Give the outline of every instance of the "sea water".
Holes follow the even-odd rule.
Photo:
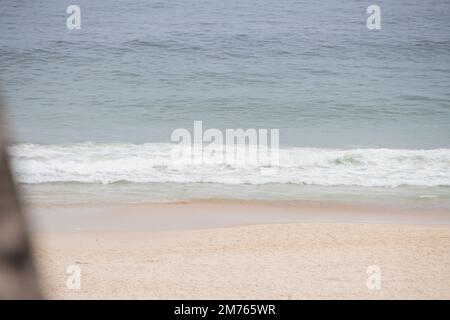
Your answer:
[[[7,106],[14,142],[10,148],[16,179],[22,184],[36,190],[35,197],[54,194],[74,202],[106,195],[126,201],[151,201],[193,198],[298,199],[405,199],[410,202],[448,206],[450,190],[450,2],[445,0],[423,1],[376,1],[381,10],[381,30],[369,30],[366,25],[368,1],[229,0],[155,1],[0,1],[0,75],[2,95]],[[280,168],[272,174],[262,175],[258,165],[237,166],[217,164],[181,165],[170,157],[170,134],[177,128],[191,128],[195,120],[201,120],[207,128],[280,129]],[[66,7],[75,3],[81,8],[81,30],[68,30]]]

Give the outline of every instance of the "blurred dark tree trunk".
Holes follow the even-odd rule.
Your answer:
[[[40,298],[36,271],[34,267],[31,255],[30,242],[23,214],[17,192],[10,169],[8,157],[6,152],[7,138],[4,119],[2,116],[3,110],[0,104],[0,299],[35,299]]]

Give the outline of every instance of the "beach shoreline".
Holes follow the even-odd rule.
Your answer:
[[[217,228],[261,224],[308,223],[358,223],[381,224],[418,224],[422,225],[437,224],[450,224],[450,209],[416,208],[408,208],[385,205],[355,204],[343,202],[307,201],[277,201],[209,199],[172,202],[102,204],[29,205],[30,219],[34,230],[41,232],[115,231],[162,231]]]
[[[34,229],[35,253],[47,297],[59,299],[107,299],[112,298],[169,299],[180,298],[203,299],[339,299],[361,298],[374,299],[450,298],[450,227],[446,210],[411,210],[392,208],[325,203],[240,201],[191,201],[182,203],[103,206],[45,206],[31,214],[41,219],[41,227]],[[66,282],[69,276],[66,272],[70,265],[79,266],[81,273],[81,290],[67,289]],[[381,290],[372,290],[367,287],[368,268],[375,265],[381,269]]]

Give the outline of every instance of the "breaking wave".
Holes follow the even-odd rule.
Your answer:
[[[264,171],[265,165],[247,164],[241,165],[219,164],[207,159],[201,164],[189,164],[178,161],[172,157],[173,144],[165,143],[130,144],[101,144],[88,142],[83,143],[54,145],[18,144],[10,147],[9,152],[12,157],[13,169],[19,182],[29,184],[64,182],[93,183],[111,184],[124,181],[135,183],[211,183],[234,184],[264,184],[268,183],[334,186],[361,186],[386,187],[409,186],[450,186],[450,149],[418,150],[384,149],[346,149],[296,148],[280,148],[279,165],[276,170]]]

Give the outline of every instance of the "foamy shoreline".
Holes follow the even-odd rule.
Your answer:
[[[9,148],[15,174],[19,182],[28,184],[57,183],[109,184],[125,182],[132,183],[215,183],[233,185],[247,184],[258,185],[271,183],[284,184],[330,186],[392,187],[405,186],[427,187],[450,186],[450,149],[404,149],[370,148],[343,149],[323,148],[284,147],[279,149],[279,159],[268,167],[266,162],[224,162],[218,159],[216,154],[202,153],[196,156],[203,160],[197,164],[174,153],[175,144],[167,143],[146,143],[142,144],[122,143],[98,143],[86,142],[82,143],[41,145],[37,144],[16,144]],[[236,153],[233,148],[222,155],[224,159],[230,156],[234,159]]]

